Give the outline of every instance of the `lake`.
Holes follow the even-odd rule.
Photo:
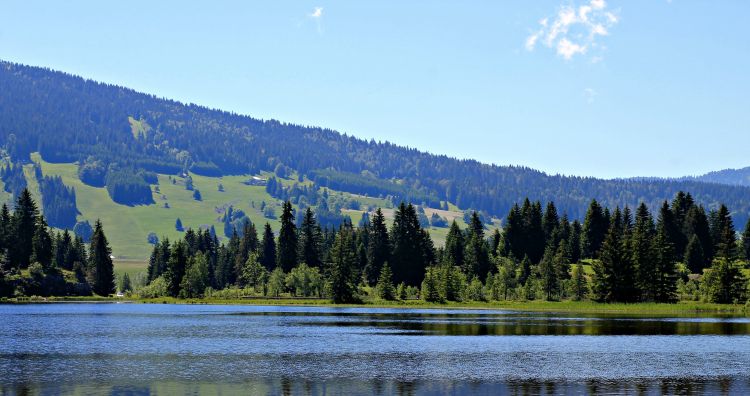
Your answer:
[[[741,317],[642,317],[623,315],[591,315],[483,310],[337,308],[259,306],[113,304],[67,303],[57,304],[0,305],[0,394],[250,394],[370,395],[385,394],[427,395],[438,394],[610,394],[627,393],[750,394],[750,318]]]

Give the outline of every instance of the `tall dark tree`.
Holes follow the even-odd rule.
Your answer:
[[[305,212],[300,228],[300,250],[299,254],[301,261],[311,267],[320,267],[322,262],[321,241],[321,231],[314,216],[312,209],[308,207]]]
[[[35,202],[34,202],[28,189],[24,189],[19,196],[16,202],[16,206],[12,218],[12,232],[9,239],[10,262],[11,266],[24,269],[28,267],[30,263],[30,259],[33,252],[33,238],[36,231],[37,221],[39,214],[38,208]]]
[[[666,230],[661,223],[657,230],[657,235],[654,241],[655,257],[654,255],[656,269],[654,282],[655,286],[655,293],[654,298],[656,302],[667,303],[676,302],[677,298],[676,291],[676,283],[677,279],[675,265],[673,245],[667,236]]]
[[[688,210],[684,224],[684,235],[691,237],[694,235],[697,237],[700,243],[703,254],[704,260],[701,268],[705,268],[709,267],[714,255],[714,249],[708,217],[706,214],[705,210],[702,206],[694,205]]]
[[[746,225],[742,235],[742,245],[743,257],[746,261],[750,261],[750,218]]]
[[[543,225],[545,240],[548,241],[552,238],[553,233],[559,224],[559,218],[558,214],[557,209],[553,201],[550,201],[547,205],[543,217]]]
[[[512,257],[519,260],[523,258],[525,254],[525,247],[523,246],[524,234],[524,225],[521,210],[518,204],[514,204],[507,216],[507,217],[503,225],[502,244],[503,250],[502,254],[507,257]]]
[[[602,208],[596,200],[592,200],[587,211],[583,225],[581,242],[582,246],[582,257],[587,258],[595,258],[599,257],[598,253],[601,248],[607,232],[608,222],[603,212]]]
[[[49,233],[47,224],[43,216],[39,216],[37,219],[37,224],[32,243],[32,256],[31,261],[40,263],[44,269],[50,269],[53,261],[53,247],[52,240]]]
[[[356,253],[356,248],[354,241],[353,231],[343,226],[342,229],[338,232],[330,255],[328,287],[331,298],[334,303],[350,303],[356,301],[356,277],[354,269],[357,260]]]
[[[368,284],[372,285],[377,282],[377,278],[381,272],[383,265],[389,261],[391,249],[387,227],[384,215],[379,207],[373,216],[369,230],[370,233],[367,254],[367,265],[365,271],[365,276]]]
[[[403,282],[408,285],[417,286],[421,284],[427,267],[434,259],[433,247],[428,233],[421,227],[417,213],[413,205],[406,205],[403,201],[395,212],[393,224],[390,235],[392,251],[390,263],[394,274],[394,282],[399,283]]]
[[[655,256],[653,241],[655,237],[656,231],[653,219],[645,203],[641,203],[636,211],[635,222],[630,242],[630,254],[636,273],[636,284],[642,294],[641,298],[647,301],[654,301],[657,292],[653,281],[656,277]]]
[[[574,220],[571,226],[571,231],[570,238],[568,241],[571,258],[571,263],[577,263],[582,259],[581,252],[581,244],[582,226],[578,220]]]
[[[703,250],[700,241],[697,236],[698,235],[693,234],[686,248],[683,260],[684,264],[685,264],[690,272],[696,274],[701,274],[704,267],[705,259]]]
[[[622,233],[622,220],[621,213],[618,208],[612,217],[610,228],[602,245],[600,259],[594,262],[593,268],[595,274],[593,278],[592,290],[597,301],[609,302],[627,302],[636,300],[636,293],[634,285],[635,278],[631,260],[628,256]]]
[[[284,272],[288,272],[298,264],[298,241],[297,228],[295,224],[293,209],[290,201],[286,201],[282,206],[281,225],[278,241],[278,258],[277,256],[278,265]]]
[[[274,234],[269,223],[266,223],[264,227],[264,233],[262,239],[260,253],[260,262],[268,271],[272,271],[277,266],[277,254]]]
[[[168,291],[172,297],[176,297],[179,295],[180,287],[187,268],[188,256],[188,248],[184,241],[180,240],[173,244],[169,259],[167,263],[167,269],[164,275],[168,286]]]
[[[451,225],[446,238],[444,249],[444,255],[443,260],[444,264],[452,266],[464,267],[465,241],[464,234],[457,224],[455,220],[454,220]]]
[[[115,279],[113,262],[111,256],[111,250],[103,229],[101,221],[97,220],[95,223],[94,230],[91,240],[89,258],[90,261],[89,266],[91,272],[92,284],[92,289],[97,295],[106,296],[115,292]]]

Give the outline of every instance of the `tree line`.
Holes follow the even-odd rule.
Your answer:
[[[514,206],[506,219],[502,234],[498,229],[488,234],[480,216],[474,211],[463,231],[453,220],[444,246],[435,248],[427,230],[421,226],[416,206],[403,203],[396,208],[390,229],[380,208],[356,227],[347,221],[336,228],[321,227],[309,206],[295,222],[295,213],[289,200],[283,204],[280,230],[276,236],[267,222],[260,233],[249,219],[244,219],[241,232],[234,228],[228,242],[224,245],[208,230],[187,230],[184,238],[173,243],[165,239],[155,245],[149,261],[147,295],[193,298],[231,288],[248,289],[268,297],[288,293],[294,296],[331,298],[334,302],[356,302],[370,295],[385,299],[420,298],[430,301],[490,300],[543,298],[549,300],[589,298],[600,302],[675,302],[679,298],[700,298],[719,303],[742,302],[746,297],[747,282],[741,270],[741,261],[750,258],[750,221],[739,240],[726,205],[707,212],[686,193],[679,193],[671,203],[664,202],[656,218],[643,203],[633,213],[630,208],[604,208],[595,200],[591,201],[584,222],[570,221],[566,214],[559,215],[554,203],[543,204],[527,200]]]
[[[115,292],[113,263],[111,257],[111,251],[100,221],[96,221],[90,243],[87,246],[81,237],[72,235],[68,230],[58,232],[51,229],[28,190],[24,189],[19,195],[12,213],[5,203],[0,210],[0,296],[5,297],[19,296],[82,295],[96,294],[106,296]]]

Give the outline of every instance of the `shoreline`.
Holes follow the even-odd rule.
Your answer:
[[[496,310],[517,311],[521,312],[599,314],[663,315],[704,316],[710,315],[721,316],[750,316],[750,307],[743,305],[694,302],[680,302],[672,304],[658,303],[599,303],[587,301],[519,301],[489,302],[466,302],[432,303],[419,300],[395,301],[370,301],[354,304],[335,304],[326,299],[319,300],[287,298],[276,299],[263,297],[255,298],[218,299],[211,298],[189,299],[181,299],[169,297],[148,299],[142,298],[80,297],[47,297],[49,298],[9,299],[0,300],[0,304],[40,304],[63,303],[113,303],[146,304],[201,305],[286,306],[340,308],[370,308],[393,309]]]

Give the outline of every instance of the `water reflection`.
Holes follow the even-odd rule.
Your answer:
[[[46,305],[0,305],[0,394],[302,394],[317,395],[340,394],[411,394],[416,395],[449,394],[663,394],[750,394],[750,319],[742,317],[645,317],[614,315],[576,315],[467,310],[415,310],[351,308],[79,304],[54,304]]]
[[[209,382],[181,382],[159,381],[148,385],[130,384],[100,384],[96,383],[67,385],[26,383],[13,386],[0,386],[0,393],[4,395],[87,394],[108,395],[217,395],[238,394],[261,395],[402,395],[406,396],[429,395],[515,395],[519,396],[534,395],[628,394],[641,395],[660,395],[664,394],[695,395],[704,394],[731,395],[748,394],[750,390],[750,381],[725,378],[707,380],[678,378],[611,381],[590,380],[582,382],[531,381],[512,381],[501,383],[454,381],[418,381],[410,382],[381,380],[363,381],[338,380],[332,381],[317,381],[305,379],[280,378],[238,382],[213,383]]]

